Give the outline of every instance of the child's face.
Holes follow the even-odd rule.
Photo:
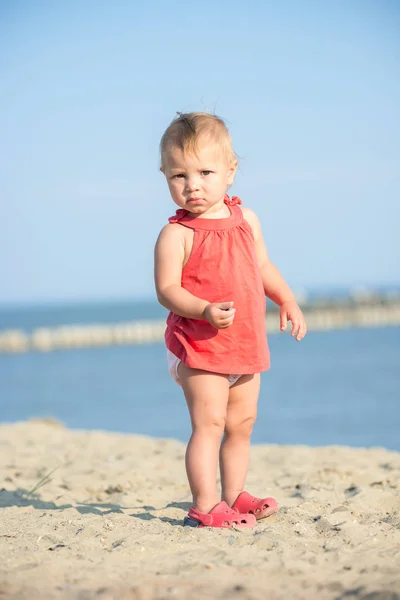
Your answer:
[[[184,154],[182,150],[176,147],[172,147],[164,154],[164,171],[173,201],[180,207],[187,210],[194,215],[212,215],[220,210],[227,190],[233,181],[237,165],[236,161],[230,164],[216,145],[199,145],[197,155],[191,154]]]

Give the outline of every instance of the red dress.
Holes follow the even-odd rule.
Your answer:
[[[206,219],[192,216],[185,210],[178,210],[175,216],[169,219],[169,223],[177,223],[194,230],[193,247],[189,259],[182,272],[182,287],[194,295],[213,303],[233,301],[236,311],[233,323],[228,329],[217,329],[205,320],[199,320],[182,317],[171,312],[168,317],[165,338],[167,348],[188,367],[224,374],[253,374],[270,369],[270,360],[265,325],[266,302],[261,275],[257,264],[254,239],[251,227],[244,218],[238,204],[242,204],[239,198],[226,196],[224,200],[232,213],[228,218],[218,219]]]

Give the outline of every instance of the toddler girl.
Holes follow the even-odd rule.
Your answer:
[[[160,233],[155,248],[155,283],[159,302],[170,311],[165,335],[170,372],[175,381],[182,386],[191,418],[192,433],[186,452],[186,470],[194,502],[185,521],[186,525],[221,527],[253,527],[258,519],[276,512],[278,505],[273,498],[258,499],[243,490],[248,468],[251,434],[256,415],[261,372],[269,369],[269,355],[265,327],[266,296],[280,306],[281,330],[286,329],[288,319],[292,322],[292,334],[299,341],[306,335],[306,324],[292,292],[276,267],[270,262],[256,214],[248,208],[240,208],[241,200],[226,194],[235,177],[237,162],[229,133],[222,119],[207,113],[178,114],[161,139],[161,170],[165,175],[172,199],[179,208]],[[218,454],[221,478],[222,500],[218,497],[216,483]]]

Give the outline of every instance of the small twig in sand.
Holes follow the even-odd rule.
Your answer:
[[[41,479],[31,490],[27,492],[27,495],[31,495],[37,490],[41,487],[43,486],[50,481],[50,476],[62,465],[58,465],[54,468]]]

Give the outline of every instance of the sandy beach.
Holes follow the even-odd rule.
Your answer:
[[[30,421],[0,426],[1,519],[0,524],[0,598],[25,600],[76,599],[160,600],[189,599],[279,600],[283,599],[400,600],[400,454],[380,448],[360,449],[345,447],[312,448],[303,446],[253,446],[247,488],[254,496],[274,495],[280,504],[280,513],[259,522],[256,528],[248,530],[195,529],[182,527],[182,521],[190,505],[190,495],[184,469],[184,444],[178,441],[94,431],[71,431],[55,421]]]

